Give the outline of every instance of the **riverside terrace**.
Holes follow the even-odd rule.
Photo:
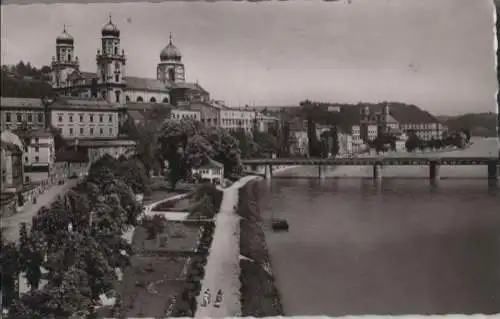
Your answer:
[[[264,177],[268,179],[272,178],[272,166],[282,165],[318,166],[318,178],[325,178],[321,167],[328,166],[350,165],[353,166],[373,166],[373,178],[377,179],[382,177],[382,166],[429,165],[429,179],[434,180],[439,179],[439,166],[446,166],[481,165],[487,166],[487,174],[488,180],[497,182],[498,176],[498,168],[500,161],[499,157],[433,157],[429,156],[413,157],[394,157],[372,156],[374,157],[350,158],[333,158],[329,159],[317,158],[278,158],[246,159],[241,162],[244,165],[252,166],[256,170],[257,166],[265,166],[265,172]]]

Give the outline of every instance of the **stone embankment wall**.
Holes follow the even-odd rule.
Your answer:
[[[271,263],[265,238],[263,227],[263,223],[258,204],[259,186],[257,181],[251,181],[239,189],[239,196],[237,214],[241,217],[240,222],[240,280],[241,284],[240,289],[241,296],[242,316],[252,316],[256,317],[273,316],[283,316],[283,311],[279,294],[271,268]]]

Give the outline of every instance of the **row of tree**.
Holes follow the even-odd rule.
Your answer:
[[[3,295],[2,305],[9,308],[8,318],[78,318],[91,315],[100,295],[112,291],[117,280],[116,268],[123,270],[130,263],[131,247],[121,236],[132,225],[136,225],[143,208],[136,200],[135,193],[144,192],[147,182],[146,171],[141,162],[136,158],[117,160],[110,156],[105,156],[91,166],[87,178],[56,200],[49,208],[43,207],[33,218],[30,230],[25,224],[21,225],[19,247],[2,239],[0,256],[2,267],[1,286]],[[30,290],[18,298],[18,279],[20,274],[25,274]]]
[[[2,65],[0,70],[1,76],[1,86],[2,96],[7,97],[34,98],[39,98],[42,96],[54,96],[52,88],[48,81],[50,81],[50,72],[51,68],[48,66],[44,66],[41,68],[37,68],[31,65],[29,62],[25,63],[21,61],[15,65]]]

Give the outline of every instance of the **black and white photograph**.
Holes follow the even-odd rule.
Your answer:
[[[1,319],[150,318],[189,317],[204,318],[302,316],[500,315],[500,227],[499,58],[498,45],[500,0],[160,1],[55,1],[6,0],[1,3],[1,92],[0,106],[1,156],[1,211],[0,274]]]

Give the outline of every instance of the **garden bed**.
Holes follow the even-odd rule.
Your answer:
[[[183,269],[187,259],[178,257],[174,258],[170,257],[165,258],[134,256],[131,260],[131,264],[125,271],[123,279],[119,287],[118,293],[121,301],[120,310],[120,314],[124,317],[164,317],[167,310],[171,305],[172,297],[180,294],[185,288],[186,282],[178,279],[181,275]]]
[[[135,229],[132,241],[132,248],[139,254],[143,251],[173,252],[178,251],[190,252],[195,250],[196,246],[196,243],[200,233],[200,225],[189,223],[184,223],[176,221],[169,221],[165,220],[162,229],[152,238],[149,237],[148,230],[141,225]],[[164,241],[158,238],[159,237],[167,239]]]

